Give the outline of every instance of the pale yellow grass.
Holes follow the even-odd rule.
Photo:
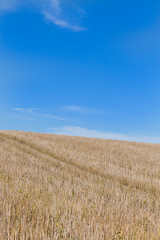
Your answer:
[[[47,240],[51,239],[56,240],[62,239],[81,240],[107,240],[126,239],[141,240],[160,239],[160,145],[113,141],[62,136],[10,131],[0,131],[0,239],[31,240],[42,239]]]

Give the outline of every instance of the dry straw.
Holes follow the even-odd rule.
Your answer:
[[[160,239],[160,145],[104,140],[30,133],[10,131],[0,131],[0,239],[31,240],[55,240],[63,239],[80,240],[114,240],[118,239],[139,240],[155,240]]]

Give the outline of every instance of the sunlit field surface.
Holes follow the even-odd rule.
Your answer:
[[[114,240],[119,239],[140,240],[160,239],[160,145],[116,141],[52,135],[10,131],[0,131],[0,239],[18,239],[37,240],[42,239],[46,240],[50,239],[95,240]]]

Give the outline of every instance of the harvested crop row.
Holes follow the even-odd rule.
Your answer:
[[[0,239],[71,239],[79,240],[84,239],[88,240],[99,239],[160,239],[160,149],[159,145],[92,139],[31,133],[10,131],[4,132],[0,131],[0,185],[1,189],[0,198]]]

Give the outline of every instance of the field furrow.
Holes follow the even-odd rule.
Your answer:
[[[0,131],[0,138],[0,239],[73,239],[77,240],[120,239],[160,239],[160,146],[156,145],[82,138],[20,132],[9,131],[4,132]]]

